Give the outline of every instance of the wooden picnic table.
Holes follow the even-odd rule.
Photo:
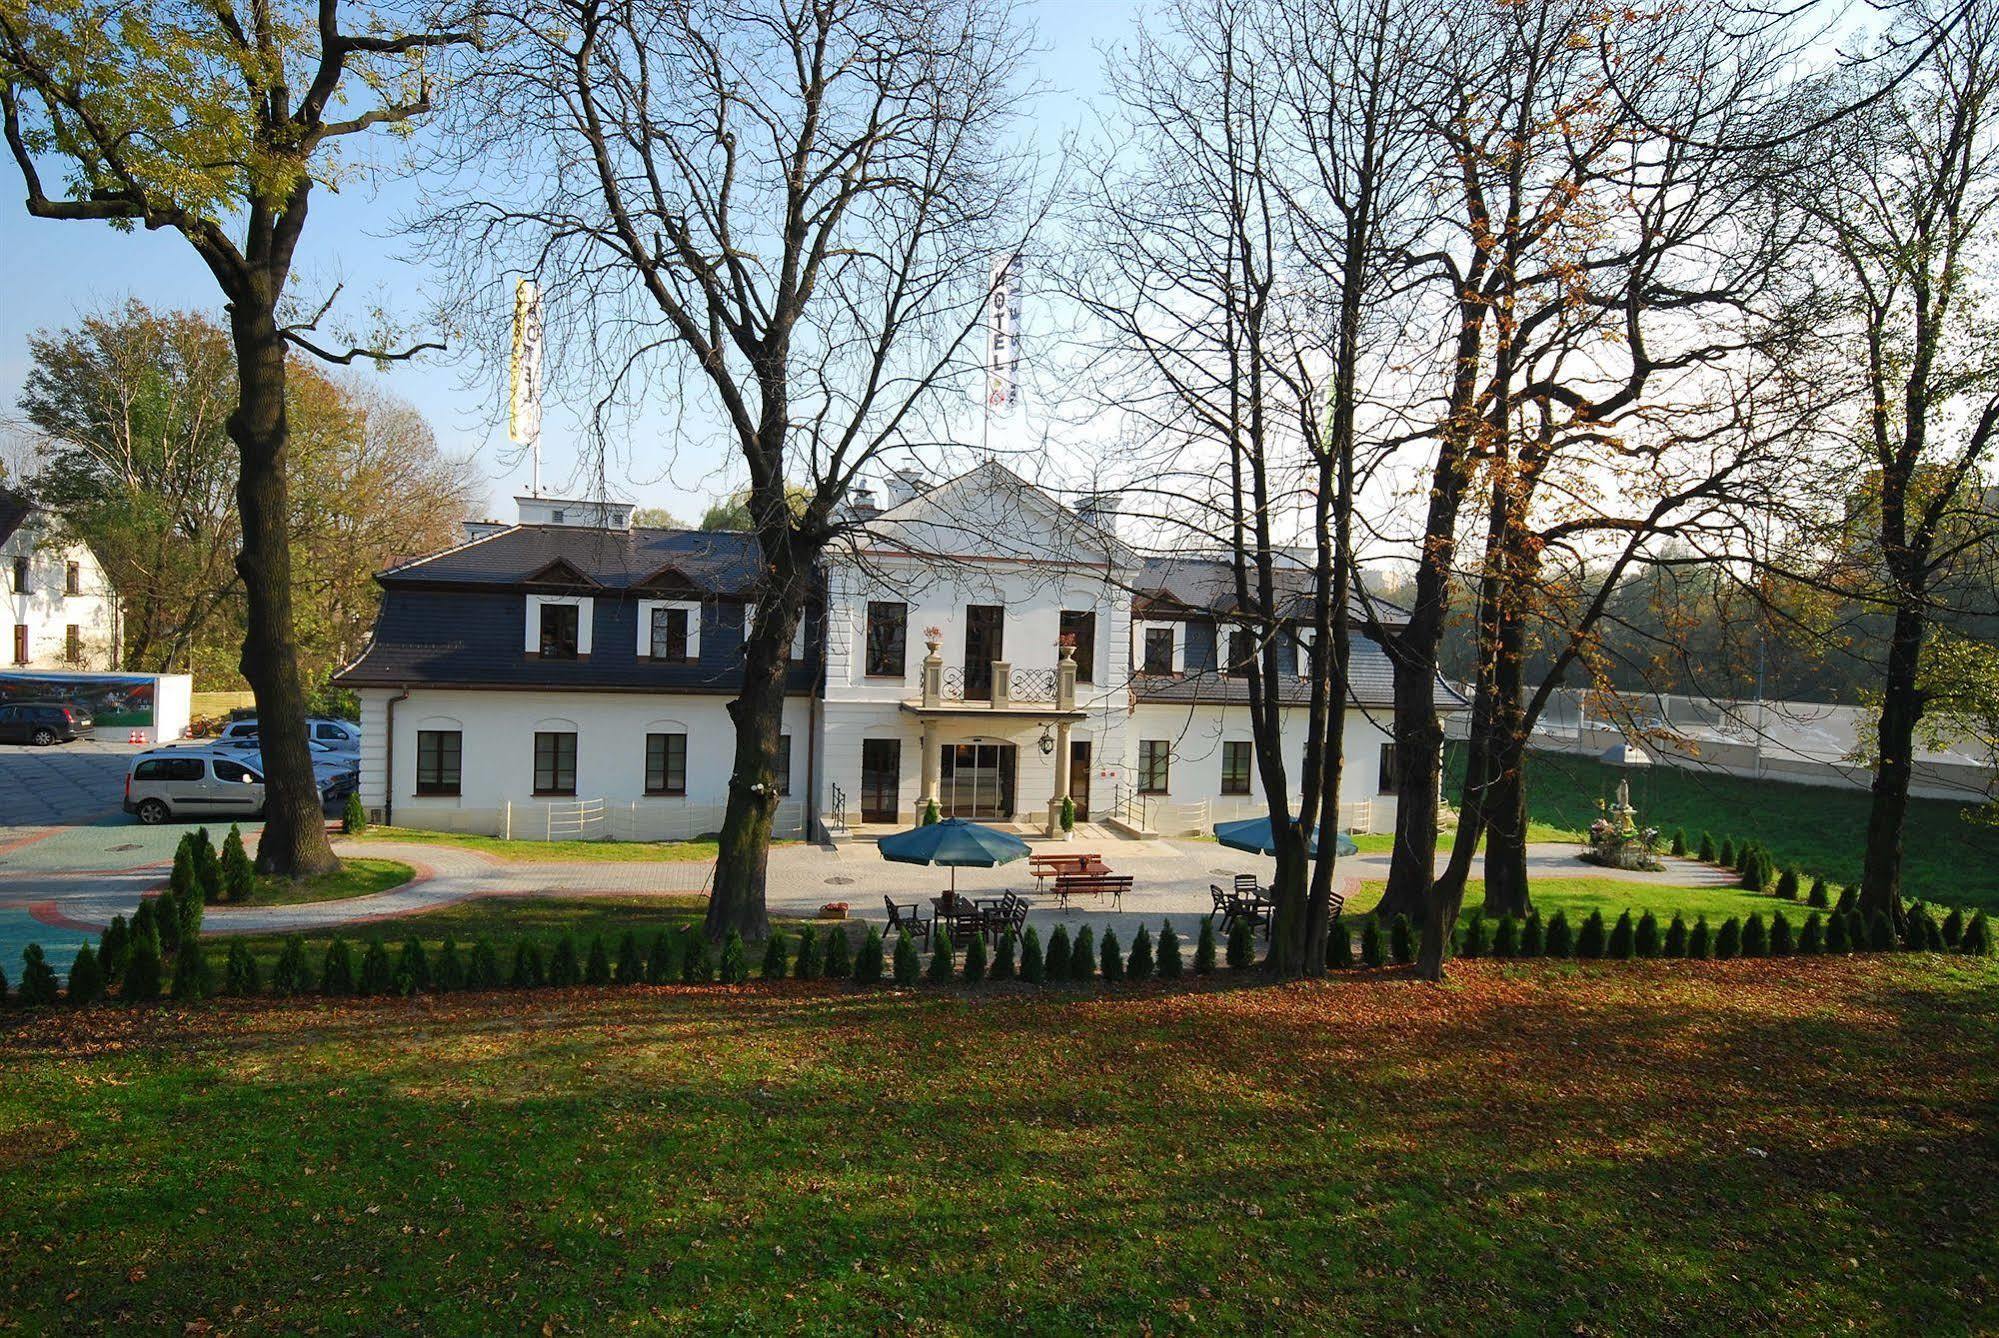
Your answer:
[[[1048,878],[1066,875],[1095,875],[1108,874],[1112,871],[1097,852],[1083,853],[1033,853],[1029,854],[1030,870],[1039,888]]]

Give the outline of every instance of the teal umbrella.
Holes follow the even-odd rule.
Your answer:
[[[1213,831],[1219,843],[1231,848],[1264,855],[1275,855],[1275,848],[1270,821],[1268,816],[1214,824]],[[1358,854],[1358,846],[1343,834],[1336,834],[1336,855],[1343,856]],[[1307,833],[1307,856],[1315,858],[1319,852],[1315,834]]]
[[[960,867],[990,867],[1019,859],[1030,853],[1027,842],[1016,836],[955,817],[883,837],[877,844],[883,858],[895,862],[952,867],[952,891],[955,896],[955,868]]]

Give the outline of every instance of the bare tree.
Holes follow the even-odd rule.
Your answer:
[[[622,410],[663,406],[688,436],[709,428],[728,439],[748,476],[746,506],[762,564],[740,695],[730,703],[737,739],[707,932],[766,932],[764,889],[787,654],[823,552],[851,523],[842,503],[856,476],[886,457],[934,455],[948,446],[937,420],[963,404],[996,256],[1020,249],[1029,220],[1032,167],[1011,149],[1022,41],[1008,0],[511,0],[493,13],[495,47],[457,126],[470,197],[438,207],[425,229],[469,273],[485,277],[484,301],[512,271],[538,275],[549,294],[553,384],[591,395],[602,445]]]
[[[377,126],[404,126],[431,111],[431,64],[474,41],[470,33],[405,27],[398,12],[372,6],[350,6],[346,24],[337,0],[312,5],[256,4],[245,14],[227,0],[196,6],[111,4],[93,0],[51,0],[0,11],[0,101],[8,147],[24,180],[30,216],[177,231],[207,266],[226,299],[239,395],[226,427],[241,459],[237,490],[243,544],[236,561],[248,604],[241,663],[262,720],[269,801],[256,861],[260,871],[302,876],[334,867],[305,731],[306,698],[296,658],[286,466],[288,352],[295,347],[336,363],[416,353],[330,347],[316,330],[332,299],[312,318],[288,323],[282,316],[314,186],[339,172],[342,142]],[[45,158],[64,163],[65,185],[50,195],[40,175]]]

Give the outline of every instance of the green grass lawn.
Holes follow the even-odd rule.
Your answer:
[[[1582,875],[1574,878],[1536,878],[1531,885],[1532,904],[1544,920],[1560,909],[1575,926],[1595,910],[1612,922],[1628,908],[1635,919],[1649,909],[1664,925],[1678,912],[1691,924],[1703,914],[1715,928],[1728,918],[1760,913],[1766,922],[1781,909],[1796,929],[1812,911],[1804,904],[1735,888],[1702,888],[1663,886]],[[1362,884],[1358,892],[1347,901],[1345,913],[1350,916],[1370,910],[1379,902],[1386,883],[1375,881]],[[1484,897],[1483,879],[1469,879],[1460,922],[1478,913]]]
[[[633,842],[602,840],[535,841],[397,827],[370,827],[363,835],[342,839],[373,840],[452,846],[482,852],[503,860],[525,862],[567,862],[587,860],[614,862],[660,861],[709,862],[717,857],[717,842],[709,839],[678,842]]]
[[[1870,795],[1859,791],[1750,780],[1720,774],[1656,766],[1635,776],[1631,792],[1641,821],[1667,832],[1684,827],[1692,845],[1705,830],[1716,838],[1756,839],[1770,849],[1780,869],[1793,866],[1838,885],[1859,880]],[[1905,895],[1999,912],[1999,826],[1968,821],[1969,805],[1912,799],[1905,839]],[[1614,790],[1615,778],[1591,758],[1538,752],[1531,754],[1527,774],[1530,818],[1546,827],[1577,836],[1598,815],[1598,799]],[[1447,760],[1446,796],[1454,796],[1461,769],[1461,748],[1452,744]]]
[[[409,865],[393,860],[349,857],[342,860],[340,868],[332,873],[304,879],[293,879],[269,875],[258,875],[249,901],[233,904],[265,906],[329,901],[367,895],[403,885],[415,876]]]
[[[1283,988],[863,992],[830,985],[635,989],[0,1014],[0,1243],[0,1312],[20,1331],[779,1332],[1795,1333],[1988,1331],[1999,1260],[1999,968],[1987,961],[1891,957],[1587,965],[1466,963],[1438,990],[1384,971]]]

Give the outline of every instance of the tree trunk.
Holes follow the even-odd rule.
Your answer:
[[[736,745],[711,897],[703,928],[710,939],[720,943],[733,928],[747,940],[763,939],[768,933],[766,898],[768,852],[779,798],[775,781],[778,741],[781,734],[789,631],[780,643],[761,628],[746,646],[743,690],[728,706],[735,727]],[[760,608],[759,623],[791,621],[766,618]]]
[[[256,868],[261,873],[304,878],[338,867],[326,835],[324,812],[307,744],[306,699],[298,671],[293,621],[287,471],[286,349],[270,304],[238,301],[231,306],[230,317],[239,381],[239,401],[226,426],[239,452],[240,469],[237,493],[243,543],[235,563],[245,588],[246,626],[240,668],[255,697],[266,791],[265,826],[258,844]]]
[[[1519,586],[1511,583],[1499,591],[1500,605],[1496,622],[1492,670],[1493,695],[1488,753],[1489,789],[1483,813],[1486,841],[1486,883],[1484,909],[1486,916],[1523,918],[1531,909],[1525,855],[1527,824],[1524,760],[1527,733],[1525,717],[1525,627],[1518,608]]]
[[[1281,829],[1273,827],[1276,867],[1272,888],[1273,912],[1265,966],[1269,973],[1280,978],[1293,978],[1305,974],[1308,965],[1306,947],[1309,940],[1307,878],[1308,864],[1304,837],[1295,824],[1286,823]]]
[[[1877,733],[1877,761],[1867,830],[1860,903],[1863,913],[1884,912],[1899,932],[1905,923],[1899,881],[1903,857],[1902,845],[1911,781],[1915,731],[1925,706],[1917,680],[1925,625],[1921,610],[1906,599],[1899,601],[1892,630]]]
[[[1388,918],[1399,913],[1418,919],[1424,911],[1433,875],[1438,840],[1437,803],[1441,782],[1442,724],[1435,706],[1435,657],[1426,664],[1394,664],[1394,732],[1398,773],[1395,839],[1388,881],[1378,912]]]

